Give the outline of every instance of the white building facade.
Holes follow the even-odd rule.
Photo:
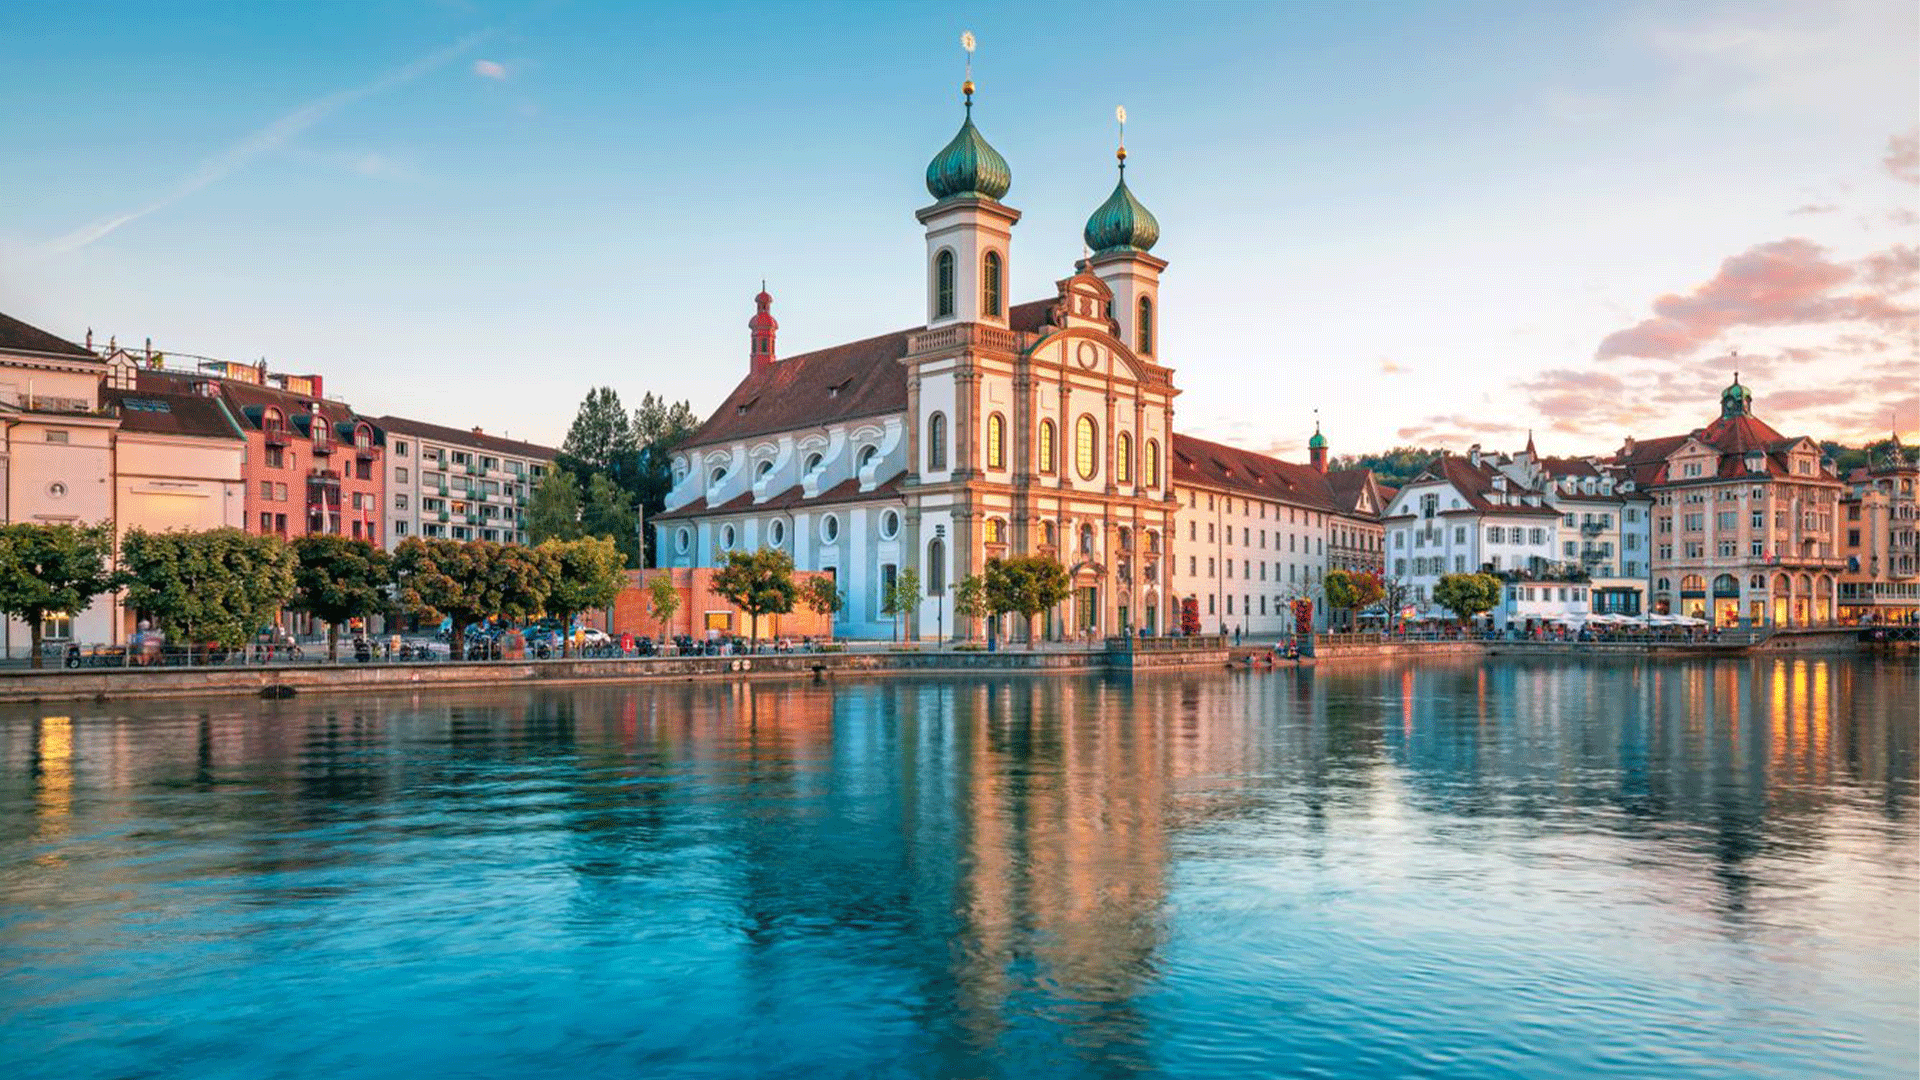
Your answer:
[[[1057,284],[1054,297],[1014,306],[1007,301],[1017,211],[1001,201],[1012,181],[1009,168],[972,125],[969,83],[968,120],[926,170],[934,203],[916,213],[925,233],[926,319],[905,330],[781,359],[769,294],[761,292],[750,327],[748,374],[675,454],[673,488],[654,526],[662,565],[717,566],[730,552],[765,547],[788,552],[799,569],[831,573],[845,596],[835,635],[880,638],[895,632],[883,598],[906,566],[916,570],[926,598],[902,619],[908,637],[978,633],[951,612],[951,587],[997,558],[1046,554],[1068,569],[1072,596],[1036,622],[1032,632],[1053,640],[1168,628],[1170,597],[1164,576],[1174,512],[1169,467],[1173,382],[1158,353],[1159,280],[1166,263],[1150,254],[1160,228],[1122,180],[1089,220],[1083,237],[1093,253]],[[1018,641],[1028,630],[1013,619],[994,630]]]
[[[553,466],[555,449],[488,434],[478,429],[464,430],[393,416],[382,416],[371,421],[386,433],[384,512],[389,547],[411,536],[527,544],[523,514],[532,490]]]

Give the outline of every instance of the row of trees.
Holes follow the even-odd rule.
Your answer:
[[[800,604],[818,614],[831,615],[841,610],[846,600],[831,578],[818,576],[801,583],[795,579],[792,559],[782,551],[765,549],[730,552],[713,577],[713,588],[749,618],[749,639],[756,642],[760,617],[790,613]],[[952,591],[952,609],[957,621],[1016,613],[1028,621],[1061,603],[1071,594],[1067,570],[1057,561],[1043,556],[1024,556],[987,562],[983,575],[971,575],[958,581]],[[900,635],[903,621],[921,610],[927,598],[917,568],[903,567],[881,596],[882,612],[894,618],[896,640]],[[660,615],[661,592],[671,593],[671,585],[651,590],[655,616],[665,622],[675,608]],[[660,586],[665,576],[655,578],[649,586]]]
[[[660,512],[671,485],[671,450],[698,426],[688,402],[671,403],[648,392],[630,415],[612,387],[592,389],[581,404],[552,469],[531,492],[525,514],[525,526],[532,543],[593,537],[612,539],[630,568],[646,566],[648,553],[638,527],[637,510],[650,515]]]
[[[32,665],[40,666],[44,626],[50,616],[82,612],[100,595],[125,590],[125,603],[181,642],[239,648],[287,609],[308,613],[328,626],[329,657],[336,657],[340,627],[356,619],[404,613],[451,623],[455,656],[468,626],[492,616],[522,619],[543,615],[568,623],[582,611],[610,604],[625,584],[622,555],[611,541],[592,537],[549,541],[530,547],[481,541],[409,538],[390,555],[364,540],[315,533],[288,541],[233,529],[155,533],[133,530],[122,541],[116,568],[112,529],[105,525],[16,523],[0,526],[0,611],[29,625]]]

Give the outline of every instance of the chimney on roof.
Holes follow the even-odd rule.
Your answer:
[[[1468,455],[1471,464],[1476,467],[1480,466],[1481,454],[1481,446],[1477,443],[1473,443],[1469,448]]]
[[[1622,449],[1621,456],[1631,456],[1634,451],[1636,443],[1635,439],[1631,436],[1627,436]]]
[[[767,291],[763,279],[761,291],[755,297],[757,312],[750,320],[750,372],[757,373],[777,362],[776,349],[777,321],[770,313],[772,298]]]
[[[471,429],[471,433],[476,436],[481,436],[485,434],[483,428],[479,426],[475,426]]]

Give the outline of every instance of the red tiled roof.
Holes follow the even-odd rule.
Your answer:
[[[763,502],[755,503],[750,490],[716,506],[709,506],[703,497],[679,508],[654,515],[652,520],[658,521],[711,515],[716,514],[776,511],[800,507],[810,508],[824,505],[855,502],[895,497],[905,477],[904,472],[876,486],[872,491],[860,492],[858,478],[849,478],[812,498],[806,498],[802,487],[797,484]]]
[[[750,372],[683,445],[691,447],[905,411],[907,403],[906,369],[899,361],[905,356],[908,338],[926,327],[917,326],[778,360],[759,371]],[[1008,312],[1009,328],[1016,332],[1037,332],[1059,301],[1057,297],[1015,305]]]
[[[1177,433],[1172,438],[1174,483],[1227,489],[1257,497],[1337,514],[1351,513],[1331,487],[1326,476],[1309,466],[1281,461],[1272,457]]]
[[[1747,468],[1746,456],[1757,453],[1764,455],[1765,476],[1787,476],[1792,474],[1786,452],[1801,442],[1801,438],[1784,436],[1756,416],[1720,417],[1707,426],[1683,435],[1637,441],[1629,448],[1623,444],[1613,461],[1628,468],[1637,484],[1645,486],[1668,481],[1667,459],[1691,439],[1718,452],[1718,460],[1711,476],[1699,479],[1734,479],[1758,475]],[[1819,478],[1834,479],[1823,473]]]
[[[1425,474],[1447,482],[1459,492],[1469,505],[1465,512],[1484,514],[1519,516],[1559,516],[1552,507],[1543,505],[1503,504],[1496,501],[1493,481],[1496,471],[1492,459],[1483,457],[1481,465],[1476,467],[1469,459],[1449,454],[1442,457],[1429,466]],[[1516,489],[1510,488],[1511,493],[1520,494]]]
[[[0,351],[56,355],[66,359],[99,361],[99,357],[82,347],[10,316],[0,313]]]

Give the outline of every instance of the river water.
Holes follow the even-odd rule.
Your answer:
[[[0,1076],[37,1078],[496,1077],[1132,1077],[1912,1078],[1920,1064],[1915,797],[1919,686],[1912,664],[1839,659],[1642,664],[1519,660],[1136,678],[1036,677],[669,685],[0,708]]]

